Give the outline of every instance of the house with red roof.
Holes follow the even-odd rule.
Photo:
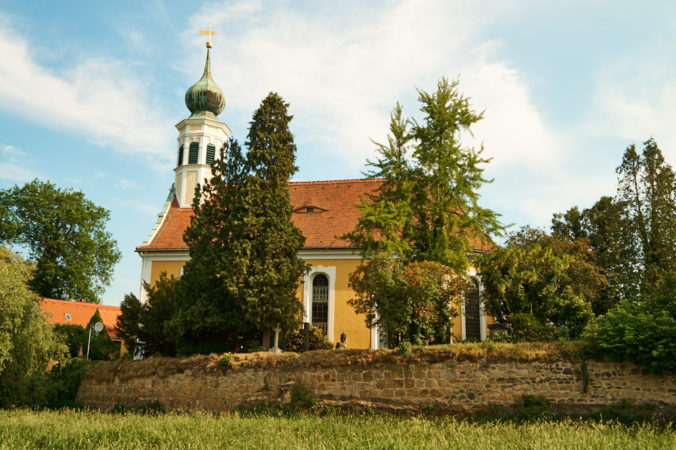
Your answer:
[[[346,334],[351,348],[379,348],[381,344],[378,331],[366,327],[364,317],[357,315],[348,303],[354,294],[348,283],[348,277],[361,263],[360,249],[352,248],[341,236],[353,230],[360,216],[359,203],[369,194],[376,192],[382,184],[382,179],[354,179],[348,180],[289,182],[290,199],[293,209],[293,221],[307,239],[298,256],[311,265],[311,270],[304,277],[297,296],[304,307],[304,320],[323,330],[329,340],[335,342],[342,333]],[[183,266],[189,259],[189,253],[183,235],[194,213],[191,204],[196,185],[212,177],[211,163],[220,156],[216,152],[225,142],[231,130],[217,118],[225,106],[225,97],[211,77],[209,47],[203,77],[187,91],[185,101],[191,115],[177,124],[178,138],[176,153],[175,182],[156,222],[144,241],[136,250],[142,259],[140,298],[145,301],[146,293],[142,283],[154,284],[163,272],[180,278]],[[470,292],[464,307],[471,309],[455,319],[453,331],[457,339],[473,338],[485,340],[488,319],[484,314],[477,283],[475,292]],[[485,249],[487,243],[477,239],[477,250]]]
[[[76,325],[86,328],[97,311],[99,312],[106,332],[113,341],[122,342],[118,335],[115,327],[118,317],[121,313],[120,307],[116,306],[101,305],[84,301],[74,301],[46,298],[40,298],[40,308],[48,323],[68,325]]]

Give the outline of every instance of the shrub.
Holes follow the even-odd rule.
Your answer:
[[[286,335],[285,339],[283,339],[280,345],[288,351],[299,353],[303,351],[303,345],[304,341],[303,328]],[[310,326],[309,350],[328,349],[333,348],[333,345],[318,327]]]
[[[47,378],[45,397],[45,406],[52,408],[75,407],[79,406],[75,401],[76,395],[83,378],[88,369],[92,367],[92,362],[85,359],[77,359],[69,359],[54,366]]]
[[[355,297],[348,301],[356,313],[364,315],[368,328],[376,325],[387,334],[387,342],[395,346],[401,339],[417,345],[423,345],[432,342],[449,342],[451,328],[451,319],[458,314],[457,306],[461,304],[463,296],[469,286],[467,280],[453,272],[451,268],[435,262],[427,261],[406,263],[402,260],[389,257],[379,256],[365,262],[351,274],[349,283],[355,292]]]
[[[220,365],[225,367],[229,366],[229,364],[232,358],[232,355],[230,354],[224,354],[219,361],[219,363]]]
[[[310,408],[315,405],[315,401],[311,391],[303,382],[297,381],[293,386],[291,394],[291,406],[295,407],[306,408]]]
[[[399,348],[399,353],[403,356],[407,358],[411,356],[412,354],[412,347],[411,343],[407,341],[404,341],[400,343]]]
[[[555,340],[556,335],[556,330],[555,326],[542,324],[534,315],[526,313],[519,314],[513,314],[510,316],[510,320],[512,327],[512,334],[516,341],[539,341],[543,342]]]
[[[626,361],[633,362],[646,371],[654,373],[676,372],[676,318],[664,310],[648,312],[642,306],[623,301],[604,317],[599,317],[585,332],[584,337],[587,343],[584,351],[591,357],[615,361]]]

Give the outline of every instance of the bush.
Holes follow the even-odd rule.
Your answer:
[[[412,354],[412,347],[411,343],[407,341],[404,341],[399,344],[399,353],[403,356],[407,358],[411,356]]]
[[[398,344],[401,340],[408,341],[415,345],[423,345],[433,342],[449,342],[452,318],[458,315],[457,310],[469,285],[467,280],[454,272],[451,268],[435,262],[428,261],[404,263],[404,261],[387,256],[378,256],[365,262],[351,274],[349,284],[355,290],[355,297],[347,301],[357,313],[365,317],[367,326],[371,328],[376,324],[387,336],[387,342],[392,345]]]
[[[556,338],[556,328],[551,325],[542,324],[534,315],[525,313],[513,314],[510,316],[510,320],[512,327],[512,335],[515,341],[521,341],[542,342],[551,341]]]
[[[303,329],[298,330],[290,333],[285,337],[280,344],[282,347],[286,348],[287,351],[299,353],[303,351],[303,346],[304,340]],[[333,345],[318,327],[310,326],[309,350],[328,349],[333,348]]]
[[[664,310],[658,310],[654,312],[646,312],[644,307],[623,301],[604,317],[600,317],[588,327],[583,336],[587,343],[585,349],[587,355],[594,358],[615,361],[626,361],[633,362],[646,371],[654,373],[676,373],[676,318]]]
[[[75,401],[76,395],[83,378],[88,369],[92,367],[92,362],[85,359],[69,359],[54,366],[47,378],[45,397],[45,405],[49,408],[54,408],[75,407],[79,406]]]

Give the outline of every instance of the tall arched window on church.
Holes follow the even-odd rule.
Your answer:
[[[206,164],[209,165],[213,163],[215,156],[215,147],[212,143],[207,145],[206,156]]]
[[[466,339],[477,341],[481,339],[481,323],[480,316],[481,312],[480,305],[480,292],[478,283],[476,279],[472,278],[472,284],[466,293],[466,297],[464,313],[465,317],[465,333]]]
[[[193,142],[190,144],[189,151],[189,159],[188,164],[196,164],[198,163],[199,143],[200,142]]]
[[[182,144],[179,149],[177,166],[181,166],[183,164],[184,148]]]
[[[313,278],[312,287],[312,315],[311,317],[312,325],[322,330],[325,336],[327,334],[328,324],[328,312],[329,284],[327,276],[320,273]]]

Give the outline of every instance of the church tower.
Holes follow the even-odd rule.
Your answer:
[[[177,151],[177,162],[175,170],[175,187],[177,199],[181,207],[190,207],[193,199],[196,186],[211,178],[212,174],[210,166],[214,159],[220,157],[220,151],[231,131],[226,124],[218,120],[217,116],[222,112],[225,106],[225,98],[221,90],[211,77],[210,59],[211,41],[207,45],[207,55],[203,74],[200,80],[188,89],[185,95],[185,102],[192,115],[176,125],[179,133]]]

